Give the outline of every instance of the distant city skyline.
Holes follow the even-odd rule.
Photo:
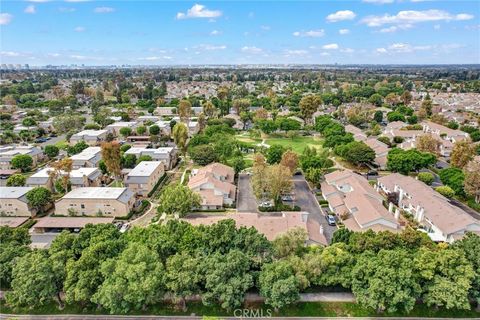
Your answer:
[[[480,1],[390,0],[277,2],[269,1],[222,2],[208,1],[104,1],[70,0],[61,1],[32,0],[28,1],[2,1],[0,16],[0,64],[17,64],[34,66],[53,65],[164,65],[261,64],[480,64]]]

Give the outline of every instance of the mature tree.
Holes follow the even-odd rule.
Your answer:
[[[243,98],[241,99],[237,99],[233,100],[232,105],[233,109],[235,110],[237,115],[239,115],[243,112],[246,112],[250,106],[251,104],[249,99]]]
[[[36,210],[41,213],[43,211],[44,207],[53,202],[51,191],[44,187],[36,187],[31,190],[27,192],[26,197],[28,205]]]
[[[397,111],[393,111],[388,113],[387,114],[387,118],[389,122],[400,121],[401,121],[405,122],[406,120],[405,115]]]
[[[423,134],[425,135],[421,135],[416,138],[416,146],[417,150],[424,152],[428,152],[437,155],[441,154],[440,153],[441,142],[430,134]]]
[[[480,202],[480,161],[472,160],[466,166],[464,170],[465,173],[464,188],[467,193],[475,198],[475,202],[478,203]]]
[[[374,114],[374,121],[378,123],[381,123],[383,120],[383,112],[381,111],[376,111]]]
[[[2,287],[6,288],[10,287],[12,276],[12,270],[18,258],[29,252],[29,245],[31,242],[29,233],[27,228],[11,228],[3,225],[0,229],[0,282]]]
[[[160,134],[160,129],[158,125],[153,125],[149,127],[149,134],[152,135],[156,135]]]
[[[267,151],[266,158],[268,164],[276,164],[280,162],[282,158],[282,156],[286,151],[286,149],[281,145],[278,144],[274,144],[269,147]]]
[[[469,261],[465,258],[464,253],[460,250],[447,249],[441,250],[431,250],[422,247],[415,258],[415,269],[417,270],[423,289],[422,301],[429,306],[444,307],[448,309],[470,309],[470,305],[468,297],[468,293],[471,286],[471,282],[475,274]]]
[[[61,177],[61,181],[60,182],[62,186],[64,192],[68,192],[68,187],[70,183],[70,174],[73,169],[73,160],[69,158],[64,158],[60,160],[52,163],[51,165],[54,170],[55,171],[51,173],[52,178],[57,179],[55,178],[59,176]]]
[[[20,174],[13,174],[7,179],[6,184],[8,186],[14,187],[25,186],[26,181],[26,177],[24,175]]]
[[[300,130],[301,128],[301,124],[299,121],[292,119],[288,118],[284,118],[282,117],[283,118],[278,118],[276,119],[276,123],[278,127],[279,130],[282,130],[286,132]]]
[[[277,130],[278,128],[278,126],[276,122],[272,120],[266,120],[260,119],[262,120],[256,120],[255,124],[263,133],[268,134],[269,134]]]
[[[302,97],[299,103],[299,105],[300,111],[304,120],[308,123],[312,123],[312,117],[313,115],[318,109],[322,103],[322,101],[320,97],[315,95],[308,95],[303,97]]]
[[[206,117],[208,118],[212,118],[216,116],[217,114],[217,110],[214,104],[210,101],[206,101],[203,105],[203,111]]]
[[[410,92],[406,90],[405,90],[400,97],[402,101],[405,106],[408,106],[412,100],[412,96]]]
[[[138,164],[142,162],[143,161],[153,161],[153,158],[149,155],[142,155],[136,160],[136,164]]]
[[[131,135],[132,131],[132,129],[128,127],[122,127],[121,129],[120,127],[119,133],[125,138]]]
[[[137,159],[135,155],[133,154],[124,154],[122,158],[122,167],[125,168],[134,168],[137,162]]]
[[[450,164],[455,167],[462,169],[475,157],[476,153],[476,146],[469,140],[464,140],[455,143],[451,154],[450,160]]]
[[[267,165],[265,159],[263,155],[258,153],[253,156],[252,177],[252,187],[255,195],[257,199],[263,199],[267,191]]]
[[[101,148],[101,152],[103,161],[104,161],[109,173],[110,173],[116,178],[114,179],[119,179],[121,172],[121,157],[120,144],[115,141],[111,142],[106,142],[102,143]]]
[[[204,144],[206,145],[199,145],[189,149],[189,154],[193,161],[198,164],[204,166],[210,163],[217,161],[217,155],[213,146],[209,144]]]
[[[63,114],[54,118],[53,123],[53,128],[54,126],[56,132],[59,133],[65,133],[71,131],[77,132],[78,131],[82,129],[85,124],[86,120],[85,117],[78,115]]]
[[[352,272],[352,291],[355,295],[358,302],[363,305],[373,308],[380,312],[386,311],[391,312],[402,311],[407,313],[412,310],[418,297],[421,292],[421,288],[418,282],[411,254],[403,250],[382,250],[376,254],[368,251],[360,256]]]
[[[89,146],[84,140],[77,142],[75,145],[71,146],[68,147],[67,152],[69,156],[77,154],[89,147]]]
[[[292,265],[287,260],[280,260],[267,264],[263,265],[262,269],[259,276],[259,280],[260,294],[265,298],[265,302],[273,307],[277,310],[287,305],[295,302],[299,300],[299,283],[295,275]]]
[[[136,129],[136,133],[139,135],[143,135],[147,132],[147,128],[146,127],[142,125],[143,126],[138,126]]]
[[[231,161],[231,165],[237,175],[243,170],[245,169],[246,165],[245,161],[243,157],[244,156],[235,156]]]
[[[284,153],[283,154],[280,163],[280,165],[282,165],[288,168],[289,168],[292,173],[293,174],[297,168],[299,163],[298,154],[290,150],[288,150]]]
[[[454,247],[462,250],[466,258],[471,264],[473,268],[475,275],[471,284],[469,295],[470,299],[474,300],[478,303],[480,303],[480,236],[474,233],[469,232],[465,235],[463,239],[454,243]]]
[[[188,134],[188,130],[187,126],[183,123],[176,123],[172,131],[172,135],[175,143],[176,145],[181,151],[184,157],[186,154],[187,144]]]
[[[301,255],[306,249],[305,245],[308,238],[308,234],[304,229],[298,228],[293,228],[287,232],[278,236],[273,242],[273,246],[274,254],[277,258],[282,258],[286,257],[290,255]]]
[[[178,112],[181,122],[186,123],[188,122],[192,114],[192,105],[190,102],[190,101],[184,99],[179,102],[178,108]]]
[[[104,127],[114,122],[111,118],[112,114],[112,112],[110,108],[105,107],[103,108],[102,108],[94,115],[93,120],[101,126]]]
[[[393,148],[395,149],[390,150],[387,156],[387,169],[391,171],[398,172],[406,175],[410,172],[418,170],[422,168],[426,168],[432,165],[436,162],[436,158],[433,154],[426,152],[421,152],[415,149],[411,149],[406,151],[401,149]]]
[[[44,149],[44,153],[51,159],[55,158],[59,153],[59,148],[57,146],[53,145],[46,145]]]
[[[352,276],[352,270],[355,265],[355,258],[348,250],[348,246],[344,243],[336,243],[329,246],[318,252],[311,252],[304,256],[304,258],[307,262],[307,267],[310,274],[311,282],[316,285],[323,286],[336,286],[340,285],[345,288],[349,288],[351,286]],[[345,230],[349,231],[345,228],[344,228],[336,231]],[[344,235],[345,237],[345,232],[340,232]]]
[[[372,162],[375,158],[375,152],[372,148],[367,145],[362,141],[354,141],[344,145],[338,145],[335,149],[335,153],[341,156],[346,160],[354,164],[359,165],[368,163]]]
[[[382,106],[383,102],[383,98],[381,94],[375,93],[368,99],[368,101],[378,107]],[[381,122],[380,120],[379,122]]]
[[[198,119],[197,122],[198,120],[199,131],[202,132],[206,126],[206,117],[204,113],[203,112],[198,115]]]
[[[165,284],[168,291],[171,292],[175,300],[179,301],[183,310],[186,310],[185,297],[191,295],[198,294],[201,290],[202,276],[201,263],[201,259],[190,255],[186,253],[178,253],[169,257],[166,263],[166,267]]]
[[[420,115],[425,115],[421,117],[423,118],[432,116],[432,102],[430,99],[426,99],[422,101],[422,103],[419,112]]]
[[[26,172],[30,170],[33,164],[33,159],[30,155],[24,154],[21,154],[14,156],[11,161],[11,164],[12,168],[16,169],[20,169],[22,172]]]
[[[220,305],[222,308],[230,310],[241,306],[244,300],[245,293],[252,287],[254,283],[252,274],[249,272],[250,268],[250,258],[239,250],[233,250],[224,255],[217,253],[209,256],[203,259],[204,282],[205,291],[202,295],[203,303],[209,305]]]
[[[159,201],[159,205],[157,210],[160,215],[164,213],[170,216],[183,217],[193,209],[199,207],[201,203],[201,199],[198,193],[194,192],[187,187],[181,184],[174,184],[166,187],[160,196]]]
[[[123,313],[128,313],[134,310],[140,310],[158,301],[163,296],[165,271],[162,263],[156,251],[150,249],[143,244],[132,242],[128,246],[118,257],[107,260],[101,264],[101,271],[105,280],[92,297],[92,301],[97,303],[109,310],[112,314]]]
[[[275,206],[278,207],[282,203],[281,198],[282,194],[289,193],[292,188],[292,183],[291,179],[292,177],[292,173],[289,168],[279,164],[275,165],[272,165],[267,168],[266,176],[267,192],[270,198],[273,199]]]
[[[451,168],[442,169],[439,173],[440,178],[443,184],[453,189],[454,193],[461,196],[465,195],[464,186],[465,174],[461,169],[453,167],[449,167]]]
[[[49,303],[57,294],[56,279],[56,275],[45,251],[33,251],[18,259],[13,270],[12,290],[6,294],[8,304],[18,307],[27,307],[33,309]]]

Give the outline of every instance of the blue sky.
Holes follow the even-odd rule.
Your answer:
[[[14,1],[2,0],[0,4],[0,63],[27,63],[31,65],[60,64],[109,65],[129,64],[133,65],[220,64],[288,63],[309,64],[339,63],[343,64],[358,63],[380,64],[385,63],[413,64],[448,63],[480,63],[480,1],[389,0],[327,1],[124,1],[96,1],[78,0],[50,1],[46,0]]]

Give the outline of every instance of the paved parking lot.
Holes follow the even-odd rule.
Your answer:
[[[310,212],[309,219],[315,219],[319,224],[323,226],[324,234],[328,242],[330,243],[332,238],[333,233],[336,229],[336,226],[331,226],[326,222],[325,215],[322,210],[317,201],[315,196],[309,187],[303,175],[295,175],[293,178],[295,194],[296,198],[295,203],[296,205],[300,206],[302,211]]]
[[[258,212],[258,205],[251,186],[251,176],[247,174],[239,174],[238,181],[238,187],[237,210],[239,212]]]

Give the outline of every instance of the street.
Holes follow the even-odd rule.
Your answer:
[[[323,228],[324,234],[329,244],[332,238],[333,233],[336,229],[336,226],[329,226],[325,218],[325,215],[322,210],[317,201],[315,196],[310,189],[303,175],[294,175],[293,178],[296,199],[295,202],[296,205],[300,206],[301,210],[305,211],[310,213],[309,219],[313,219],[317,221]]]
[[[254,196],[252,187],[250,182],[251,176],[247,174],[239,174],[238,181],[238,189],[237,208],[237,212],[243,212],[254,213],[258,212],[258,206],[255,195]]]

